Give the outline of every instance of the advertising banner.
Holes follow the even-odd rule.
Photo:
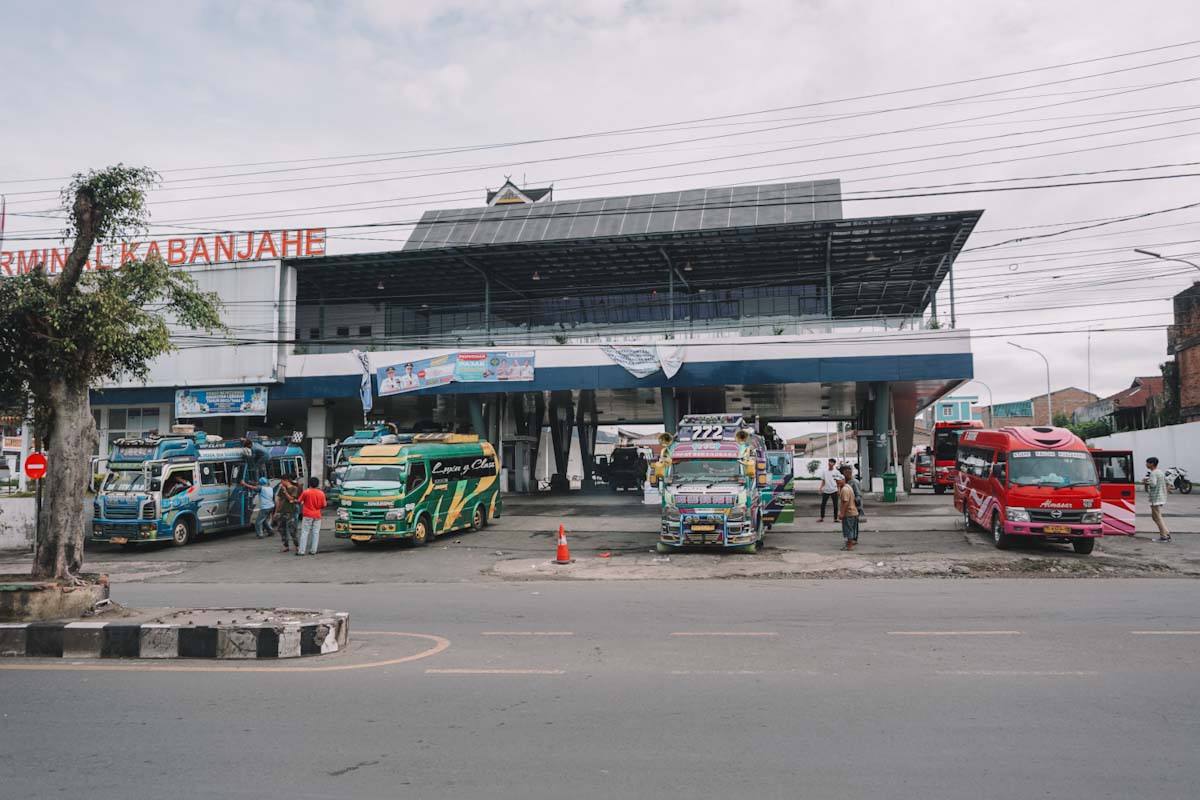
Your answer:
[[[534,351],[465,351],[447,354],[430,359],[421,359],[388,366],[377,370],[380,396],[394,395],[456,382],[462,383],[532,381],[534,376],[535,355]]]
[[[175,397],[175,418],[187,418],[221,416],[265,416],[267,412],[268,390],[264,385],[255,387],[241,387],[177,390]]]
[[[373,407],[373,399],[371,381],[371,373],[369,361],[369,356],[364,352],[353,348],[351,352],[360,366],[362,373],[360,381],[360,396],[363,408],[364,417],[369,414]]]
[[[614,362],[638,378],[644,378],[662,369],[667,378],[673,378],[684,364],[684,346],[672,344],[659,344],[652,346],[623,346],[601,345],[600,350]]]
[[[682,366],[684,362],[684,358],[685,350],[683,345],[673,344],[665,344],[661,343],[656,346],[657,356],[665,375],[669,379],[674,377]]]

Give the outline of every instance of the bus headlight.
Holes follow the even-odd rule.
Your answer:
[[[746,514],[745,506],[735,506],[728,512],[727,519],[728,522],[741,522],[745,520]]]
[[[404,520],[406,516],[406,510],[402,508],[396,508],[398,509],[393,509],[386,512],[384,519],[391,521]]]
[[[1027,509],[1010,507],[1006,509],[1006,517],[1008,521],[1019,522],[1030,522],[1030,517]]]
[[[681,515],[677,506],[671,506],[666,508],[665,517],[668,522],[675,523],[679,523],[681,519]]]
[[[348,521],[350,516],[348,509],[344,508],[339,508],[336,515],[336,521]]]
[[[1089,510],[1084,512],[1081,521],[1084,524],[1099,524],[1103,522],[1103,509],[1097,509],[1095,510]]]

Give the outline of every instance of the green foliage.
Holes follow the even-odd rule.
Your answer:
[[[1097,420],[1076,424],[1072,422],[1070,417],[1062,413],[1056,413],[1053,418],[1053,424],[1057,427],[1065,428],[1069,430],[1081,439],[1085,440],[1109,435],[1113,432],[1110,422],[1106,419]]]
[[[89,387],[121,377],[145,378],[149,361],[173,349],[168,325],[171,321],[193,330],[221,331],[220,303],[215,294],[198,291],[194,280],[183,271],[171,269],[158,258],[127,262],[119,269],[85,271],[74,286],[63,286],[63,275],[49,275],[42,269],[0,280],[0,396],[17,402],[32,393],[39,418],[50,410],[46,387],[51,379],[59,379],[74,387]],[[64,194],[64,204],[71,220],[68,231],[78,235],[81,229],[80,196],[95,202],[89,207],[95,239],[113,240],[137,234],[145,219],[144,191],[157,179],[151,170],[119,166],[76,176]],[[91,249],[91,243],[76,239],[75,246]]]
[[[806,467],[807,472],[811,475],[815,475],[820,467],[821,463],[819,460],[814,459],[807,462]]]

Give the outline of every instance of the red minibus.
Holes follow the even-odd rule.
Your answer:
[[[1096,538],[1103,534],[1102,496],[1093,458],[1085,444],[1067,429],[1048,427],[1009,427],[996,430],[970,430],[962,432],[958,447],[954,502],[968,527],[975,523],[990,531],[997,548],[1005,549],[1018,543],[1022,536],[1071,543],[1077,553],[1091,554]]]
[[[933,459],[931,453],[919,453],[913,457],[914,473],[914,485],[932,487],[933,483]]]
[[[956,451],[959,437],[964,430],[983,429],[983,423],[977,420],[953,422],[939,422],[935,424],[933,435],[933,449],[934,465],[933,486],[935,493],[942,494],[955,486]]]
[[[1134,475],[1133,452],[1128,450],[1108,450],[1092,449],[1092,454],[1099,480],[1104,514],[1103,529],[1105,535],[1134,535],[1136,526],[1136,479]]]

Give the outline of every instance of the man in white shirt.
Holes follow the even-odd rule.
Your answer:
[[[414,374],[412,362],[405,365],[405,374],[399,377],[399,388],[403,390],[410,390],[420,388],[420,384],[419,377]]]
[[[843,476],[835,469],[837,460],[830,458],[827,463],[827,467],[821,474],[821,501],[819,521],[824,522],[826,506],[831,500],[833,505],[833,518],[835,522],[839,520],[837,493],[838,489],[838,479]]]

